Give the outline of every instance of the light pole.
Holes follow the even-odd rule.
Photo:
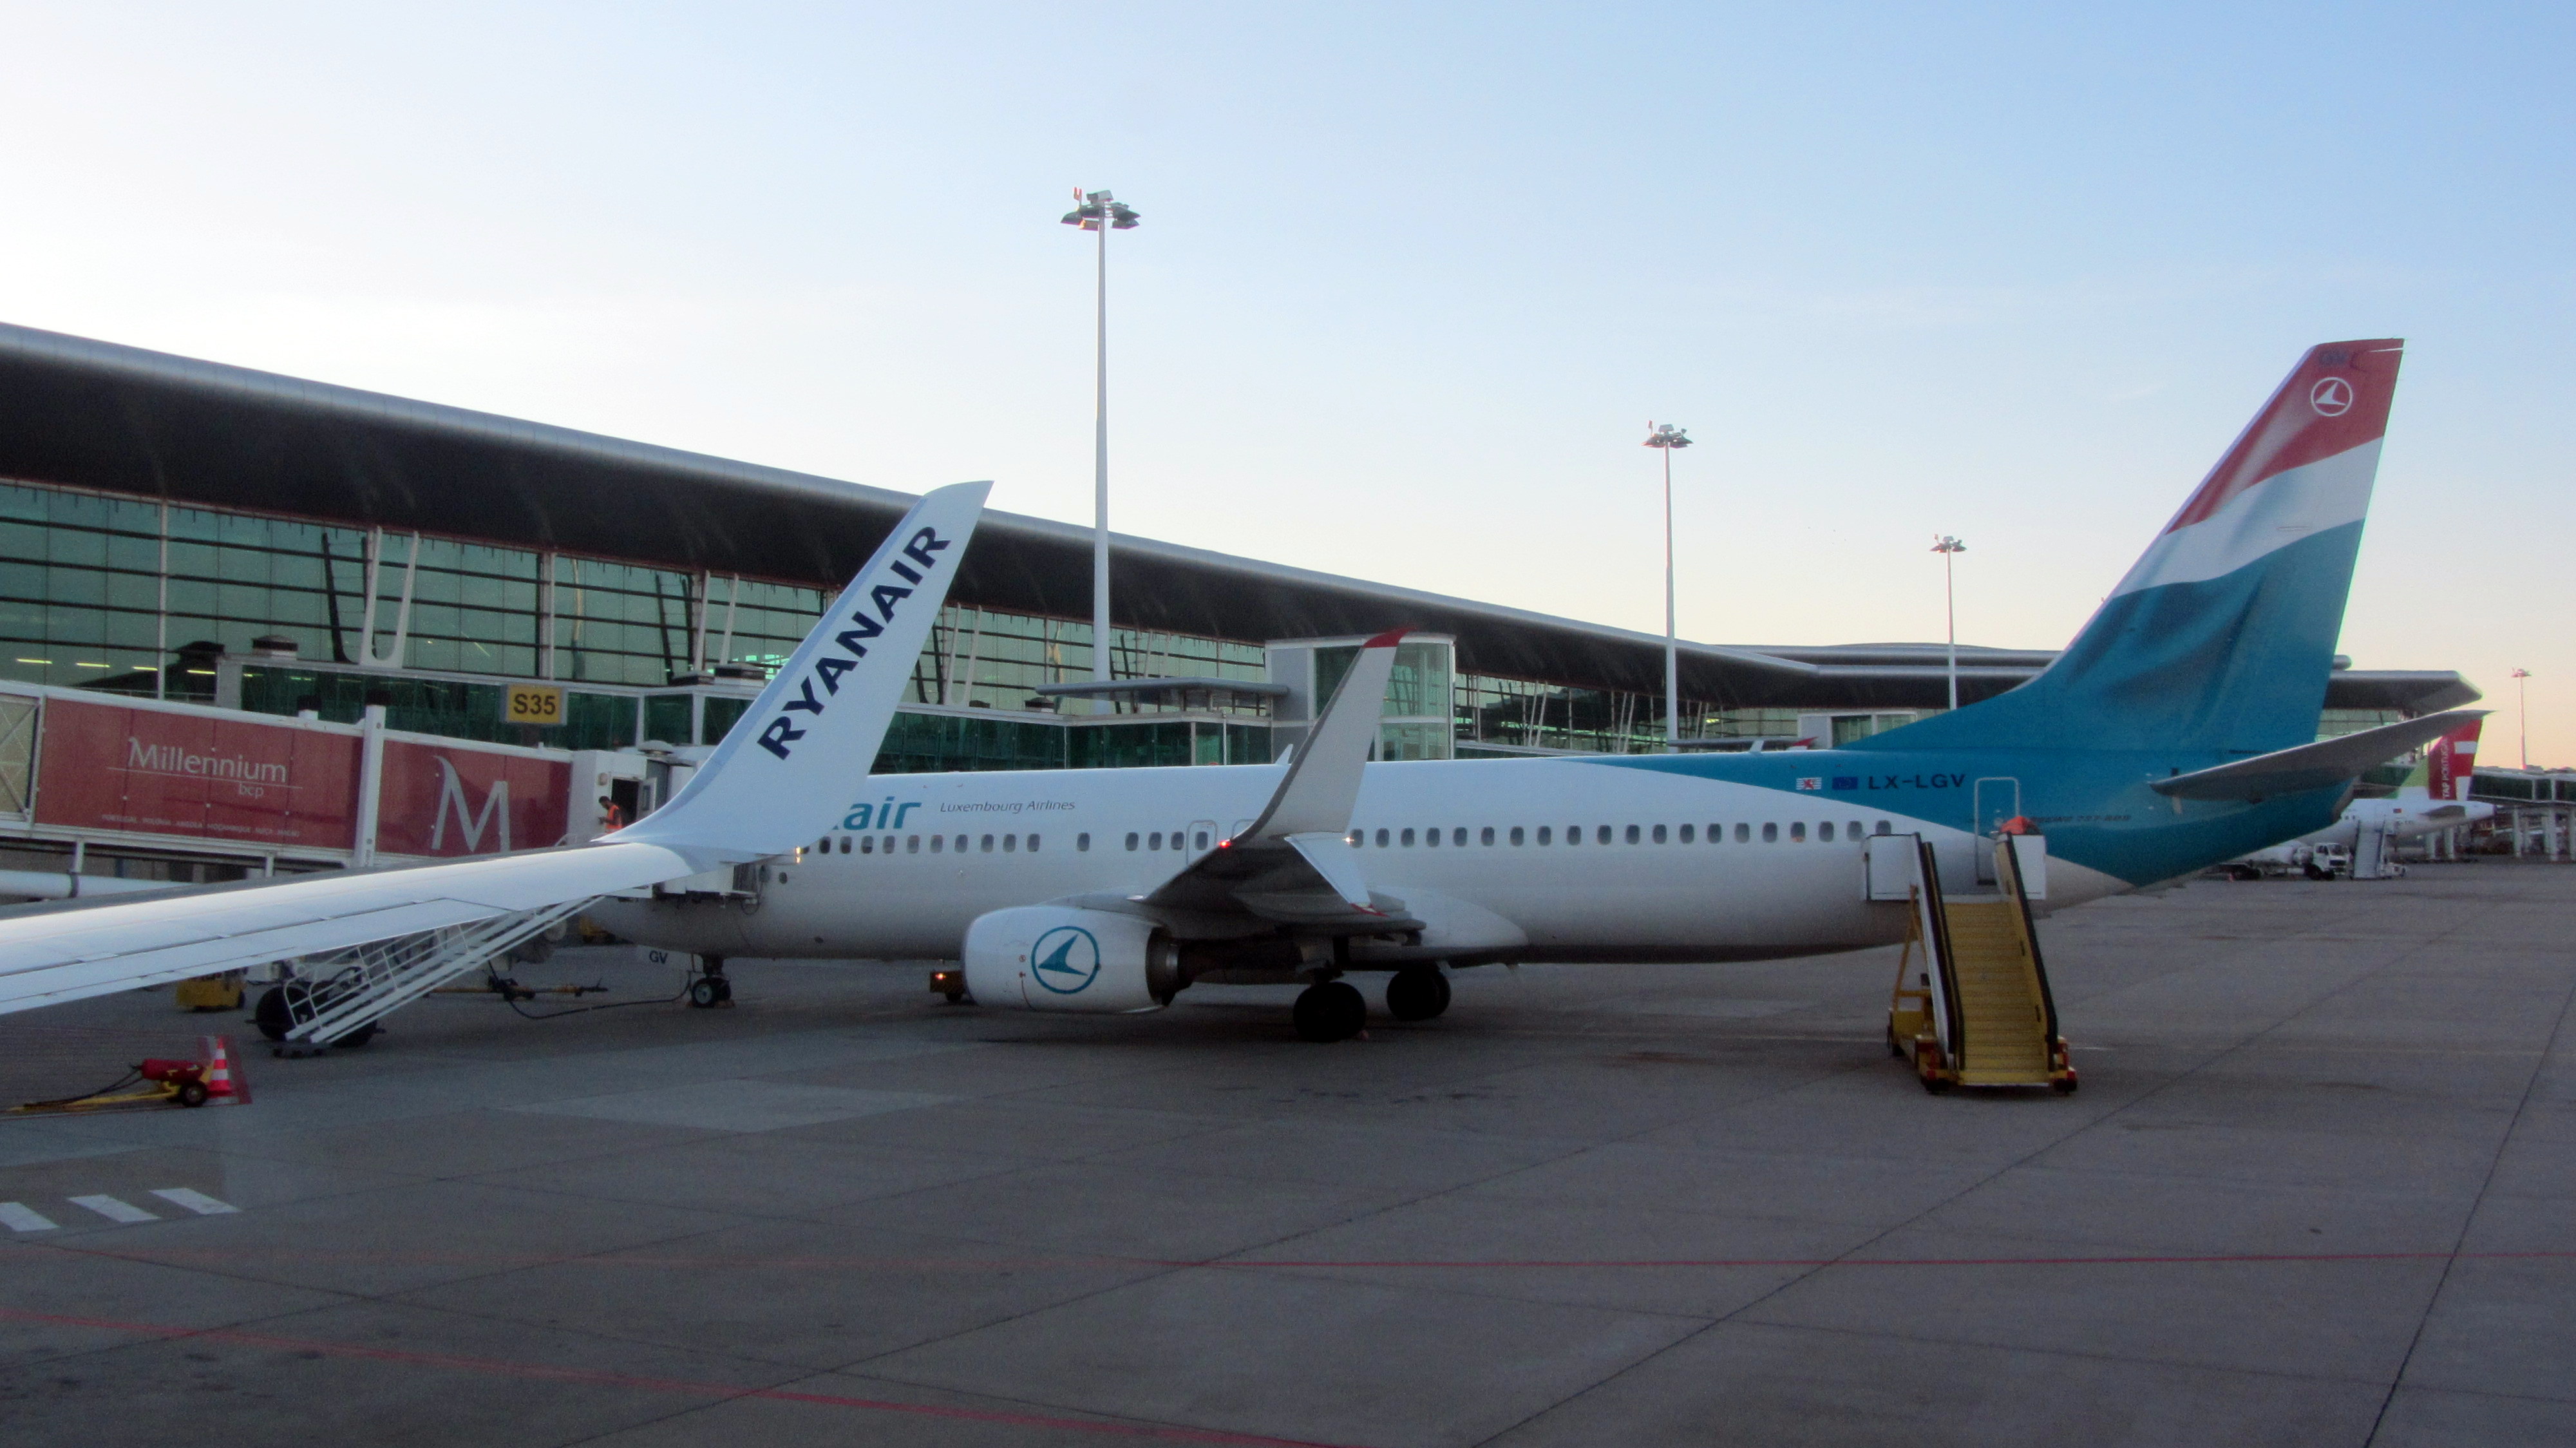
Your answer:
[[[1665,736],[1668,749],[1678,745],[1678,680],[1671,466],[1672,451],[1692,444],[1683,429],[1670,423],[1660,424],[1649,421],[1650,433],[1643,445],[1660,450],[1662,456],[1665,547],[1666,620],[1665,677]]]
[[[2528,743],[2527,680],[2531,675],[2526,669],[2515,668],[2510,675],[2517,683],[2517,708],[2521,766],[2526,771],[2530,769]]]
[[[1106,367],[1106,233],[1112,229],[1132,229],[1138,224],[1139,214],[1114,198],[1107,189],[1086,193],[1078,187],[1073,190],[1078,207],[1062,217],[1063,224],[1098,233],[1095,473],[1095,530],[1093,554],[1094,620],[1093,679],[1104,683],[1112,677],[1109,572],[1107,400]]]
[[[1954,556],[1965,551],[1965,545],[1953,535],[1937,535],[1932,551],[1943,555],[1945,570],[1945,613],[1947,617],[1947,650],[1948,706],[1954,712],[1958,707],[1958,691],[1953,564]]]

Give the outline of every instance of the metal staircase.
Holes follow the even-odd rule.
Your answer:
[[[1916,883],[1910,894],[1913,924],[1892,997],[1889,1042],[1895,1054],[1910,1057],[1927,1090],[1938,1092],[1953,1086],[2050,1086],[2063,1093],[2077,1089],[2077,1076],[2062,1038],[2023,880],[2023,836],[2001,835],[1994,846],[1995,896],[1945,899],[1932,846],[1916,840]]]
[[[286,983],[284,1001],[293,1025],[283,1034],[286,1041],[320,1046],[361,1043],[387,1014],[462,974],[475,969],[587,908],[594,900],[586,899],[509,914],[470,924],[386,939],[329,956],[309,958],[298,967],[299,979]]]

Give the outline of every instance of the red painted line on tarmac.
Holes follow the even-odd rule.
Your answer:
[[[2448,1260],[2517,1260],[2576,1258],[2576,1251],[2470,1252],[2421,1251],[2417,1252],[2073,1256],[1898,1259],[1876,1258],[1602,1259],[1503,1259],[1436,1261],[1413,1260],[1233,1260],[1173,1266],[1268,1268],[1328,1268],[1335,1267],[1477,1269],[1519,1268],[1542,1269],[1583,1268],[1651,1269],[1785,1267],[1923,1267],[2160,1265]]]
[[[639,1376],[605,1371],[374,1347],[325,1340],[293,1338],[226,1328],[206,1329],[0,1308],[0,1319],[112,1331],[157,1338],[209,1341],[525,1379],[644,1390],[721,1399],[756,1399],[1136,1439],[1255,1448],[1341,1448],[1335,1445],[1221,1431],[1064,1418],[1026,1413],[880,1400],[690,1380]]]

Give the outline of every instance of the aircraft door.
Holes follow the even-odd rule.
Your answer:
[[[1217,824],[1211,820],[1198,820],[1191,823],[1188,836],[1188,854],[1193,859],[1213,849],[1225,836],[1219,833]]]
[[[1992,846],[2000,836],[2003,824],[2021,814],[2018,779],[2009,777],[1991,777],[1975,780],[1973,788],[1973,830],[1978,837],[1976,879],[1983,884],[1997,883]]]
[[[621,828],[636,821],[646,812],[643,805],[644,780],[632,778],[616,778],[609,784],[608,792],[614,823],[603,828]]]

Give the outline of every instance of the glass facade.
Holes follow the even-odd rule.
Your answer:
[[[954,605],[944,608],[916,670],[913,699],[923,704],[1019,711],[1028,708],[1036,686],[1083,681],[1091,677],[1091,623]],[[1166,632],[1115,629],[1111,641],[1112,677],[1200,677],[1260,681],[1267,677],[1263,646]],[[1163,707],[1119,701],[1117,712],[1163,712]]]
[[[1202,718],[1077,725],[1065,731],[1068,767],[1097,768],[1267,763],[1274,757],[1269,727]]]
[[[288,715],[309,699],[326,720],[355,721],[369,692],[386,691],[393,727],[445,736],[585,748],[717,742],[749,705],[746,687],[677,686],[689,676],[727,664],[765,671],[785,661],[829,600],[820,588],[426,536],[422,537],[0,481],[0,679],[215,703],[230,661],[240,662],[239,707]],[[949,604],[915,665],[911,702],[890,733],[878,768],[892,772],[1256,762],[1273,757],[1269,730],[1254,702],[1214,711],[1121,700],[1103,707],[1136,720],[1112,725],[1079,710],[1059,719],[1034,689],[1090,677],[1090,623]],[[1639,753],[1664,747],[1661,692],[1590,689],[1454,670],[1449,644],[1400,645],[1381,737],[1380,758],[1502,757],[1517,752]],[[1124,628],[1111,638],[1114,676],[1266,680],[1270,663],[1262,644]],[[1729,709],[1683,700],[1681,736],[1698,741],[1795,738],[1800,709]],[[566,684],[565,724],[541,732],[503,723],[499,680],[534,678]],[[1315,649],[1315,697],[1328,697],[1357,657],[1355,644]],[[2321,739],[2395,721],[2397,711],[2327,709]],[[293,660],[265,657],[274,653],[280,637],[296,646]]]
[[[388,673],[320,670],[288,665],[250,665],[242,669],[241,708],[253,712],[288,716],[311,706],[324,721],[358,723],[370,693],[387,696],[387,725],[393,729],[448,737],[569,749],[616,749],[637,743],[637,698],[627,695],[566,691],[563,724],[541,730],[503,722],[504,685],[420,678]]]
[[[714,744],[750,705],[747,691],[671,690],[675,679],[722,664],[774,669],[807,634],[829,597],[817,588],[426,536],[419,537],[24,484],[0,483],[0,678],[214,704],[223,656],[240,661],[239,707],[286,715],[308,706],[330,721],[355,722],[371,692],[389,695],[388,723],[406,731],[568,748],[621,748],[643,741]],[[1091,624],[951,604],[943,610],[915,669],[914,703],[993,710],[994,718],[905,713],[888,739],[885,767],[908,770],[1267,759],[1267,728],[1184,721],[1070,745],[1065,735],[1111,729],[1028,709],[1036,685],[1089,678]],[[1263,679],[1260,645],[1163,632],[1120,629],[1111,640],[1115,674]],[[536,678],[599,689],[567,688],[564,724],[537,732],[502,722],[500,680]],[[1119,701],[1118,713],[1159,715],[1174,708]],[[267,662],[281,638],[296,656]]]
[[[2322,711],[2318,731],[2320,740],[2356,733],[2401,721],[2406,717],[2401,711],[2328,708]]]
[[[1461,756],[1472,746],[1501,746],[1480,751],[1485,756],[1516,749],[1594,753],[1661,752],[1664,738],[1662,693],[1572,688],[1532,680],[1460,672],[1454,690],[1454,723]],[[1792,739],[1798,735],[1799,708],[1753,708],[1724,710],[1703,701],[1682,700],[1680,737],[1690,740]]]

